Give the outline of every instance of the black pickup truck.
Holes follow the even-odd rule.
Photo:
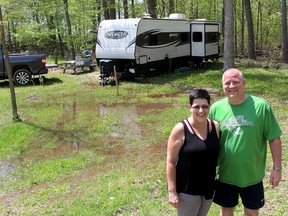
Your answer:
[[[11,54],[13,55],[9,55],[10,63],[11,63],[12,73],[14,83],[18,85],[25,85],[29,83],[31,81],[32,77],[43,74],[47,74],[48,73],[48,69],[46,67],[46,58],[44,54],[24,55],[20,55],[22,54],[17,55]],[[7,79],[8,79],[8,75],[5,67],[4,56],[2,51],[0,48],[0,80]]]

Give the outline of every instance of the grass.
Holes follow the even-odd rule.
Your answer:
[[[178,70],[174,73],[148,78],[139,83],[121,81],[119,88],[119,96],[117,96],[115,87],[107,86],[101,87],[94,73],[86,73],[77,75],[49,72],[44,86],[32,85],[25,87],[16,87],[18,112],[23,121],[19,123],[13,123],[8,82],[0,82],[0,115],[0,215],[142,215],[175,215],[175,210],[168,204],[165,167],[167,140],[173,125],[190,115],[188,108],[188,93],[194,87],[204,87],[210,90],[213,102],[223,97],[222,89],[220,83],[223,65],[219,63],[205,68],[192,71],[182,71]],[[272,190],[268,183],[269,171],[271,167],[271,156],[268,152],[267,171],[265,181],[266,205],[261,211],[261,215],[286,215],[286,199],[288,157],[287,146],[287,111],[288,91],[287,84],[288,70],[283,67],[279,69],[273,68],[265,69],[257,64],[241,62],[236,65],[244,72],[247,83],[247,92],[265,98],[271,103],[284,134],[282,138],[283,146],[283,180],[278,188]],[[218,215],[219,207],[213,204],[209,216]],[[242,204],[238,205],[235,215],[242,215]]]

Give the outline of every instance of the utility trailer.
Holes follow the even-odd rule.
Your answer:
[[[185,66],[190,66],[201,63],[208,60],[217,61],[219,57],[219,46],[220,26],[219,22],[203,20],[186,20],[179,14],[172,14],[166,19],[138,18],[123,19],[105,20],[101,22],[98,28],[96,47],[95,53],[98,66],[102,69],[107,66],[107,62],[109,62],[108,67],[112,68],[110,64],[114,65],[118,75],[130,74],[136,77],[142,75],[146,72],[156,68],[166,69],[170,69],[172,65]]]

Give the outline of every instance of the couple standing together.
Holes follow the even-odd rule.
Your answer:
[[[221,216],[233,216],[234,210],[237,204],[240,195],[244,208],[244,213],[248,216],[258,216],[260,208],[264,206],[264,195],[263,180],[265,173],[267,146],[268,141],[272,157],[273,167],[270,176],[270,183],[273,188],[279,184],[282,170],[281,161],[282,150],[280,137],[282,132],[269,103],[265,100],[245,93],[246,80],[240,70],[233,68],[224,72],[222,79],[223,89],[227,97],[214,103],[210,109],[210,94],[204,89],[194,89],[189,96],[191,116],[179,123],[173,128],[169,137],[167,151],[167,175],[169,199],[170,204],[176,208],[180,216],[206,216],[213,201],[221,207]]]

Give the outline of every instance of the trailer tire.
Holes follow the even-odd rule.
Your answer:
[[[27,69],[20,69],[16,71],[13,76],[14,82],[18,85],[27,85],[31,80],[32,75],[31,74]]]

